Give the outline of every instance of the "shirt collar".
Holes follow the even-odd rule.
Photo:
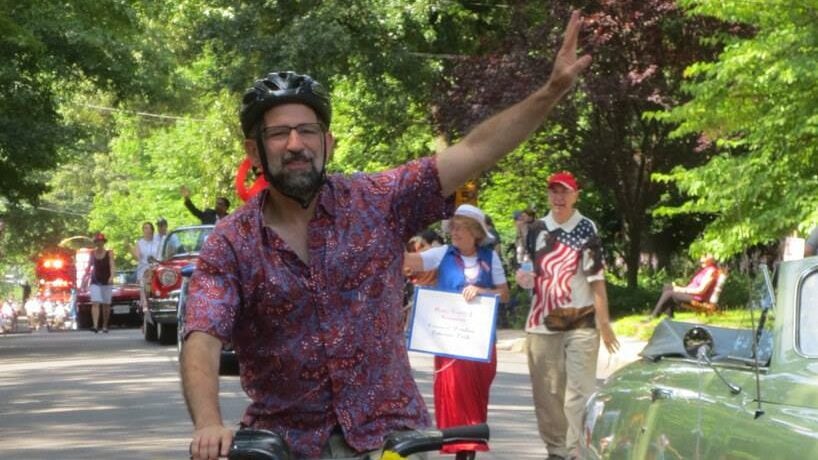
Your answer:
[[[316,212],[316,216],[320,215],[322,212],[334,217],[336,207],[329,176],[319,191]],[[258,200],[252,205],[256,208],[262,227],[263,225],[263,207],[266,200],[270,199],[270,193],[269,189],[265,189],[261,192],[254,196],[251,200]]]
[[[552,230],[556,228],[559,228],[566,232],[572,232],[579,223],[583,217],[579,211],[575,209],[572,215],[568,220],[561,224],[557,223],[553,216],[552,212],[549,212],[543,219],[548,229]]]

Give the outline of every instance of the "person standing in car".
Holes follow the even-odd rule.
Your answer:
[[[184,199],[184,204],[188,211],[199,219],[202,225],[210,225],[214,224],[219,220],[227,216],[230,204],[229,200],[225,197],[221,196],[216,198],[215,203],[215,208],[208,208],[202,211],[193,204],[190,198],[190,192],[187,186],[181,186],[180,193]]]

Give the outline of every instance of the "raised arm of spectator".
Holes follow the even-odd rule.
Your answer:
[[[204,213],[193,204],[190,198],[190,190],[185,186],[180,187],[180,194],[183,198],[184,205],[188,210],[192,214],[199,219],[202,220],[204,219]]]
[[[448,196],[469,179],[490,168],[532,134],[544,121],[558,101],[571,89],[580,73],[589,66],[591,59],[588,55],[576,58],[578,35],[581,27],[579,11],[574,11],[566,28],[563,43],[555,59],[550,77],[544,85],[521,101],[480,123],[462,140],[439,153],[437,157],[439,176],[444,196]]]

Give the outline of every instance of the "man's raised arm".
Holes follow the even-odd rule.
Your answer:
[[[540,126],[556,104],[572,87],[580,73],[589,66],[591,59],[587,54],[578,59],[576,55],[578,36],[581,27],[579,11],[574,11],[566,28],[563,43],[555,59],[553,69],[548,81],[543,86],[523,100],[480,123],[461,141],[449,147],[437,155],[439,176],[444,196],[452,194],[456,188],[494,165],[505,155],[517,147]]]

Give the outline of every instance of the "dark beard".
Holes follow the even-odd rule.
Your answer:
[[[312,200],[317,194],[324,182],[324,176],[312,165],[309,171],[296,174],[288,174],[281,172],[274,174],[269,174],[267,178],[271,185],[282,194],[298,202],[303,208],[307,208]]]

